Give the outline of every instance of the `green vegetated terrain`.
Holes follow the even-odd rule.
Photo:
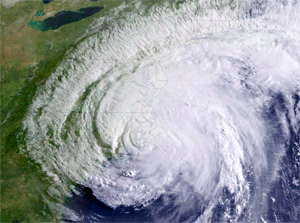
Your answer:
[[[59,0],[43,5],[42,0],[34,1],[22,1],[9,8],[1,6],[1,110],[1,222],[23,221],[28,222],[43,222],[47,221],[51,222],[60,220],[60,213],[51,213],[48,208],[43,202],[43,198],[47,195],[47,188],[52,182],[40,169],[40,168],[27,157],[20,153],[17,139],[20,135],[21,124],[27,109],[31,102],[38,86],[41,86],[55,69],[64,56],[67,50],[77,45],[89,25],[96,19],[108,13],[110,9],[123,3],[123,1],[94,1],[82,0],[78,1],[70,0],[63,1]],[[56,30],[44,32],[29,27],[28,23],[33,20],[39,21],[51,16],[62,10],[71,10],[76,11],[81,8],[103,6],[103,10],[85,19],[63,26]]]
[[[22,135],[21,127],[26,111],[31,103],[38,87],[43,85],[62,60],[67,52],[83,40],[86,30],[95,19],[109,15],[110,10],[132,1],[124,0],[54,0],[47,4],[43,4],[42,0],[22,0],[17,2],[12,6],[0,5],[1,45],[1,156],[1,222],[57,222],[61,220],[60,209],[56,213],[50,212],[49,207],[42,201],[46,198],[52,200],[47,192],[49,185],[53,184],[52,180],[42,171],[40,166],[35,163],[27,156],[19,152]],[[90,7],[103,7],[100,11],[81,20],[64,25],[54,30],[43,31],[30,27],[31,21],[42,21],[53,16],[62,10],[75,11]],[[143,3],[147,6],[164,1],[156,1],[147,0]]]

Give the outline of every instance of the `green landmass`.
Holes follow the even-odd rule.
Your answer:
[[[44,198],[48,195],[47,191],[49,186],[53,183],[46,175],[37,164],[19,152],[21,137],[21,123],[28,107],[31,103],[37,88],[44,83],[63,58],[67,51],[79,43],[87,28],[95,19],[107,14],[110,9],[121,4],[124,1],[109,1],[111,2],[96,1],[96,2],[84,0],[76,1],[69,0],[65,1],[54,1],[44,6],[42,1],[29,1],[17,2],[13,7],[7,8],[0,6],[1,22],[1,138],[1,222],[57,222],[61,218],[59,210],[55,213],[50,212],[49,208],[44,203]],[[39,20],[53,15],[62,9],[75,11],[81,8],[94,6],[105,6],[102,11],[82,20],[62,27],[54,31],[43,32],[30,28],[27,24],[32,20]],[[44,15],[37,13],[38,10],[43,11]]]

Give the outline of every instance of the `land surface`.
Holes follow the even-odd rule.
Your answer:
[[[125,1],[117,1],[57,0],[45,5],[41,0],[35,1],[15,1],[8,5],[4,3],[0,6],[1,24],[1,116],[1,222],[23,221],[28,222],[60,221],[60,212],[55,213],[51,213],[48,207],[44,204],[43,200],[47,194],[48,187],[53,182],[41,171],[39,166],[31,161],[29,158],[19,152],[20,142],[22,139],[21,131],[22,121],[38,87],[42,85],[52,73],[63,58],[67,51],[73,48],[84,38],[86,30],[92,22],[99,17],[107,15],[109,10],[122,4]],[[76,11],[82,8],[91,7],[104,6],[103,10],[85,19],[63,26],[56,30],[43,32],[38,30],[33,29],[27,25],[32,20],[40,21],[51,16],[62,10],[71,10]],[[38,10],[42,11],[45,15],[41,16],[36,15]]]

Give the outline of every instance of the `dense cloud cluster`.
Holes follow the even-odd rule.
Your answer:
[[[71,199],[64,209],[66,219],[90,221],[94,219],[115,220],[142,220],[162,222],[195,221],[201,222],[230,220],[234,221],[255,222],[268,220],[280,213],[269,214],[272,207],[270,203],[272,187],[278,178],[283,158],[298,139],[300,116],[300,31],[296,22],[300,22],[299,5],[291,1],[284,4],[277,1],[269,1],[262,5],[255,1],[240,3],[229,1],[210,3],[203,1],[188,1],[174,8],[172,4],[153,8],[143,16],[132,13],[124,14],[124,20],[118,16],[130,6],[123,6],[109,18],[103,18],[93,24],[86,40],[67,56],[43,87],[39,89],[24,121],[26,144],[23,151],[33,158],[58,183],[48,190],[55,197],[61,197],[67,193],[72,197],[89,192],[97,204],[92,208],[83,210],[79,203]],[[108,31],[101,32],[106,20],[111,20],[112,26]],[[82,185],[71,193],[67,192],[73,182]],[[299,186],[299,178],[292,181]],[[144,6],[136,4],[141,12]],[[292,221],[296,216],[289,216]]]

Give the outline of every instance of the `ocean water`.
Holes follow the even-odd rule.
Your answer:
[[[200,1],[170,2],[147,9],[142,2],[135,1],[122,5],[107,17],[99,18],[87,31],[85,40],[69,53],[49,79],[37,92],[23,124],[26,142],[21,150],[32,158],[56,183],[49,188],[50,200],[45,200],[51,208],[61,210],[63,221],[92,222],[299,222],[300,106],[300,4],[296,1]]]

